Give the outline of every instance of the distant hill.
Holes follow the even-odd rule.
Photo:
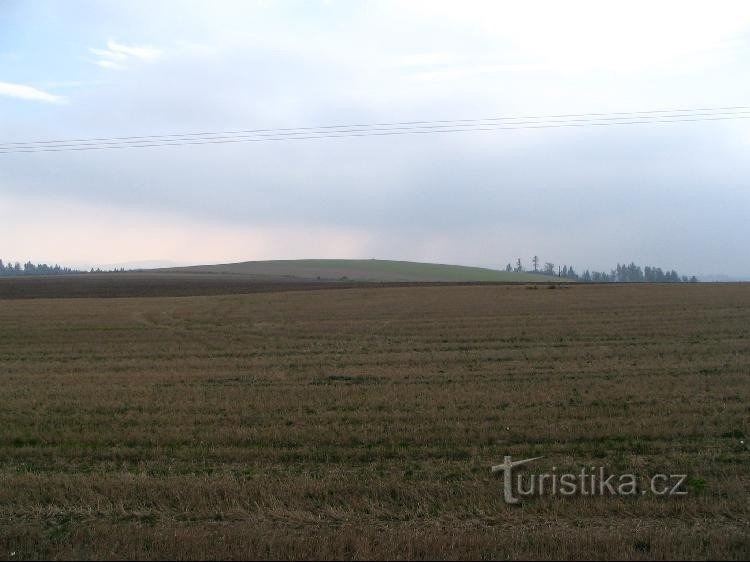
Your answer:
[[[540,274],[509,272],[484,268],[453,265],[372,259],[367,260],[304,259],[298,260],[253,261],[236,263],[166,268],[149,270],[155,272],[225,274],[244,275],[268,279],[277,278],[305,280],[340,280],[386,282],[530,282],[559,281],[558,277],[551,277]]]

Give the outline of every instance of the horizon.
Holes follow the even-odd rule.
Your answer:
[[[451,263],[429,261],[421,262],[410,260],[400,260],[374,257],[366,258],[311,258],[299,258],[263,260],[242,260],[227,262],[203,263],[178,262],[167,260],[154,260],[102,263],[83,263],[73,264],[39,260],[7,260],[6,264],[17,263],[22,264],[28,261],[36,265],[45,264],[51,266],[58,266],[84,272],[92,270],[112,271],[122,269],[127,271],[150,270],[169,268],[181,268],[201,266],[230,265],[249,263],[280,262],[325,261],[374,261],[432,265],[438,265],[485,269],[501,272],[509,265],[513,266],[514,260],[508,261],[504,267],[500,264],[493,266],[484,266],[473,264]],[[699,273],[678,271],[677,273],[688,278],[694,276],[701,282],[741,282],[750,280],[750,277],[736,277],[720,273]],[[555,264],[555,268],[564,266],[573,268],[579,275],[586,271],[598,271],[592,268],[561,263]],[[642,267],[660,268],[666,272],[675,269],[654,264],[641,264],[630,261],[637,266]],[[628,261],[621,264],[618,260],[615,265],[599,271],[605,273],[613,273],[618,265],[628,265]],[[534,271],[522,258],[525,273],[544,273],[541,268]],[[543,264],[546,260],[540,259],[538,263]],[[1,256],[0,263],[6,260]]]

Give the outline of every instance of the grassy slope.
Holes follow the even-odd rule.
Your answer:
[[[307,259],[295,260],[252,261],[248,262],[163,269],[158,271],[197,273],[224,273],[276,277],[290,277],[304,279],[338,280],[345,277],[350,280],[365,281],[435,281],[458,282],[470,281],[501,282],[521,282],[558,280],[557,278],[534,274],[499,271],[485,268],[440,264],[384,260]]]

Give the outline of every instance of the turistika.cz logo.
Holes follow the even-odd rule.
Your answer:
[[[583,467],[579,473],[559,472],[555,466],[551,472],[541,474],[514,472],[514,469],[542,458],[538,457],[513,461],[511,456],[504,456],[504,462],[491,468],[492,473],[502,472],[504,499],[509,504],[519,503],[521,497],[541,496],[545,495],[554,496],[635,496],[649,493],[659,496],[681,496],[687,494],[686,484],[687,474],[656,474],[648,478],[633,474],[611,474],[603,467]]]

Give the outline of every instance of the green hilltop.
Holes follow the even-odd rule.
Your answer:
[[[443,264],[371,259],[303,259],[291,260],[253,261],[235,263],[168,268],[152,271],[246,275],[255,277],[309,280],[342,280],[380,282],[533,282],[560,281],[557,277],[525,272],[509,272],[485,268]]]

